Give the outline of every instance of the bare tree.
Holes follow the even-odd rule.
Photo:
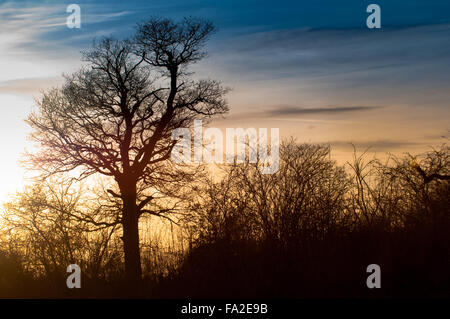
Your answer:
[[[135,38],[123,41],[106,39],[97,44],[89,51],[84,53],[84,60],[88,64],[77,72],[65,77],[65,83],[62,88],[56,88],[46,92],[38,102],[38,111],[30,115],[28,122],[33,129],[32,139],[40,144],[42,150],[36,154],[29,154],[27,162],[47,175],[72,171],[79,172],[79,180],[96,173],[112,177],[117,184],[119,191],[109,190],[110,194],[122,202],[122,212],[117,220],[110,222],[109,226],[122,224],[126,274],[130,284],[137,284],[141,277],[141,269],[138,225],[140,216],[144,212],[160,216],[166,211],[155,211],[148,208],[155,196],[150,195],[144,196],[137,186],[146,185],[155,189],[179,182],[187,175],[169,160],[171,152],[176,142],[171,139],[171,133],[176,128],[190,126],[194,119],[207,119],[214,115],[226,113],[228,109],[224,96],[227,91],[219,82],[211,80],[192,80],[186,68],[206,56],[203,47],[214,28],[211,22],[190,18],[177,23],[167,19],[153,19],[139,26]]]
[[[345,195],[349,188],[349,179],[343,168],[329,158],[330,147],[322,145],[297,144],[295,140],[291,139],[283,142],[280,146],[280,169],[274,174],[262,174],[257,163],[237,163],[224,165],[225,177],[217,183],[210,181],[199,192],[198,201],[192,201],[192,209],[199,211],[198,232],[209,241],[224,238],[230,243],[235,237],[239,240],[265,240],[281,243],[286,246],[297,243],[300,236],[304,240],[318,239],[335,230],[347,218],[345,208]]]
[[[37,184],[26,188],[23,192],[17,194],[13,200],[5,204],[5,209],[0,217],[8,235],[9,250],[19,255],[24,255],[22,267],[28,271],[33,271],[35,275],[50,278],[60,278],[64,275],[67,265],[75,262],[83,268],[84,275],[93,275],[101,269],[103,265],[111,261],[109,257],[114,256],[114,252],[111,248],[111,239],[114,235],[116,227],[105,228],[92,232],[88,231],[94,227],[84,220],[75,219],[73,212],[89,209],[83,202],[82,195],[82,187],[76,188],[72,187],[74,181],[66,180],[53,181]]]

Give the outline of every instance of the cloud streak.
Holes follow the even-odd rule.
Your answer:
[[[381,108],[380,106],[346,106],[324,107],[320,107],[308,108],[289,106],[285,106],[265,112],[264,115],[271,116],[289,115],[290,116],[294,115],[315,114],[330,114],[349,113],[356,112],[369,111]]]
[[[361,113],[380,109],[384,106],[335,106],[313,107],[304,108],[306,107],[288,106],[281,106],[279,107],[275,107],[261,111],[251,112],[243,112],[231,115],[224,118],[225,121],[236,120],[270,119],[273,120],[301,120],[307,122],[318,122],[329,123],[334,122],[323,119],[308,119],[301,116],[306,115],[331,115]]]
[[[397,151],[400,149],[406,149],[410,150],[414,148],[422,148],[427,146],[426,143],[406,141],[396,140],[386,140],[364,141],[354,141],[348,140],[346,141],[341,140],[337,141],[329,141],[324,144],[329,144],[334,148],[348,151],[352,149],[353,145],[359,150],[367,150],[371,152],[382,152]]]
[[[32,95],[37,93],[41,90],[61,84],[62,80],[60,77],[43,77],[39,78],[28,78],[5,81],[0,82],[0,93],[15,94]]]
[[[432,65],[450,62],[450,44],[447,40],[450,36],[450,24],[385,29],[381,32],[371,32],[367,30],[353,29],[336,30],[330,29],[319,30],[308,28],[302,28],[261,32],[240,36],[222,41],[213,51],[221,56],[213,62],[218,66],[227,65],[226,72],[242,75],[244,79],[299,78],[315,80],[336,75],[342,80],[346,78],[346,83],[357,84],[355,78],[362,84],[369,83],[373,84],[388,80],[385,78],[381,79],[377,73],[380,69],[383,75],[402,72],[404,82],[410,82],[417,79],[410,74],[419,67],[431,66],[422,70],[428,75],[436,75],[437,70]],[[357,72],[364,72],[362,77],[357,77]],[[348,79],[344,76],[353,76]]]

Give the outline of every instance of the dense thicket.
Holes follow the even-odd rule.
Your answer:
[[[256,164],[244,163],[213,169],[209,178],[203,178],[193,185],[188,199],[183,205],[183,218],[165,223],[147,220],[141,228],[141,253],[145,288],[144,297],[406,297],[411,296],[450,297],[450,219],[449,150],[447,146],[417,156],[391,157],[384,162],[368,158],[368,154],[356,155],[351,163],[341,166],[331,160],[329,146],[298,144],[294,141],[286,141],[280,148],[280,169],[276,174],[262,175]],[[56,182],[30,188],[6,205],[3,213],[0,255],[0,296],[71,297],[124,297],[129,294],[123,287],[123,243],[116,229],[97,227],[78,217],[89,211],[99,215],[106,209],[113,210],[115,205],[99,194],[97,200],[85,197],[86,192],[68,183]],[[65,286],[66,268],[69,263],[78,263],[82,269],[82,289],[70,290]],[[370,264],[380,264],[382,274],[382,288],[370,290],[366,285],[366,267]]]

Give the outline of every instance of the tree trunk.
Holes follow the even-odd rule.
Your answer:
[[[122,222],[123,230],[123,237],[125,260],[125,274],[128,286],[136,293],[139,293],[142,273],[141,267],[140,252],[139,239],[138,216],[136,201],[136,184],[121,187],[121,195],[123,202]]]

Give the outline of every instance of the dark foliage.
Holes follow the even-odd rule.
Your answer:
[[[366,298],[389,297],[450,297],[450,239],[449,182],[443,177],[449,175],[448,146],[416,157],[391,158],[384,164],[376,160],[366,161],[364,156],[358,156],[345,168],[330,160],[328,147],[317,145],[300,145],[291,140],[280,147],[280,170],[274,175],[261,175],[256,164],[237,164],[224,167],[220,181],[206,179],[198,183],[185,209],[192,217],[168,232],[171,242],[162,237],[141,242],[144,280],[142,297],[156,298],[167,297],[241,297],[300,298],[359,297]],[[116,234],[99,233],[88,240],[82,224],[66,228],[68,220],[64,220],[64,205],[72,204],[72,209],[81,209],[74,201],[74,193],[67,201],[68,191],[61,192],[65,201],[54,192],[49,196],[50,188],[33,189],[33,196],[21,195],[20,200],[7,206],[6,231],[0,256],[0,293],[2,297],[130,297],[123,274],[123,255],[120,240]],[[69,290],[65,286],[65,266],[73,260],[82,266],[82,289]],[[366,267],[373,263],[381,265],[382,289],[367,289],[366,284]],[[40,218],[59,221],[59,227],[40,221],[38,230],[32,223]],[[53,255],[48,253],[51,245],[58,247]],[[62,208],[55,205],[58,198]],[[64,234],[71,238],[68,242]]]

